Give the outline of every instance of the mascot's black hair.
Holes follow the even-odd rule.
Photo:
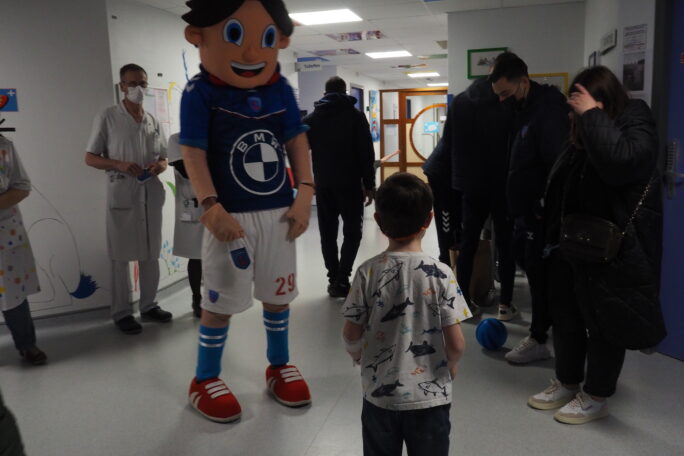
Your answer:
[[[192,10],[182,16],[183,20],[192,26],[203,27],[208,27],[216,24],[224,20],[230,16],[240,8],[244,4],[246,0],[190,0],[185,3]],[[282,0],[259,0],[272,18],[279,29],[285,36],[291,36],[294,31],[294,24],[290,17],[286,7]]]

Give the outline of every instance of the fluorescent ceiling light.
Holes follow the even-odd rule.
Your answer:
[[[416,73],[408,73],[408,76],[412,78],[421,78],[438,77],[441,75],[440,74],[436,72],[418,72]]]
[[[364,20],[349,9],[341,9],[339,10],[335,10],[301,13],[294,13],[289,16],[294,20],[303,25],[316,25],[337,23],[356,22]]]
[[[410,57],[413,55],[407,51],[403,50],[399,51],[375,52],[371,52],[365,54],[374,59],[392,58],[401,57]]]
[[[449,85],[449,83],[445,82],[441,83],[428,83],[427,85],[430,87],[448,87]]]

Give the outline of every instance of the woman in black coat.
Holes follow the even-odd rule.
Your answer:
[[[655,346],[665,335],[659,300],[660,268],[662,248],[662,204],[658,169],[658,145],[656,128],[649,107],[642,100],[631,100],[615,76],[609,69],[600,66],[584,70],[574,79],[568,103],[573,107],[572,120],[573,125],[569,147],[556,163],[549,177],[546,196],[548,293],[552,316],[557,378],[550,387],[529,399],[528,404],[537,409],[560,409],[553,418],[569,424],[582,424],[607,415],[606,399],[614,394],[627,349],[641,349]],[[569,244],[568,239],[583,242],[602,233],[589,227],[578,237],[573,237],[579,230],[568,230],[569,215],[612,223],[618,233],[624,233],[616,255],[609,260],[593,258],[575,244]],[[580,234],[587,226],[586,222],[580,222]],[[606,243],[593,247],[600,250]],[[583,392],[579,387],[584,380]]]

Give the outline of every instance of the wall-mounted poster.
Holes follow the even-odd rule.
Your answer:
[[[643,91],[645,87],[645,67],[646,53],[642,50],[641,52],[625,53],[623,59],[623,83],[626,89],[635,92]]]
[[[555,87],[565,95],[567,96],[568,93],[569,77],[568,73],[545,73],[541,74],[530,74],[529,77],[530,79],[535,81],[540,84],[545,84],[550,85]]]
[[[468,79],[474,79],[480,77],[487,76],[490,68],[493,64],[497,56],[503,52],[507,51],[508,47],[502,47],[498,48],[472,49],[467,51],[467,63],[468,73],[467,75]]]
[[[380,128],[379,105],[378,101],[379,97],[379,92],[375,90],[369,90],[369,108],[370,120],[371,134],[373,142],[378,142],[380,139]]]

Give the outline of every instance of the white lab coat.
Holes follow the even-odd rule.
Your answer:
[[[175,197],[175,220],[173,253],[177,256],[192,259],[201,259],[201,250],[204,227],[198,220],[202,213],[202,208],[196,198],[189,179],[185,178],[174,168],[176,186]],[[168,154],[169,164],[182,159],[179,142],[179,134],[175,133],[169,138],[168,147]]]
[[[30,295],[40,292],[38,277],[33,254],[18,205],[4,209],[0,209],[0,311],[6,311],[11,310],[19,305]],[[0,195],[11,189],[31,191],[31,183],[15,150],[13,143],[0,135]]]
[[[160,257],[161,246],[162,211],[165,195],[162,183],[156,175],[143,183],[139,182],[137,178],[114,171],[107,171],[107,211],[106,222],[109,256],[114,261],[149,261]],[[142,122],[137,123],[127,111],[122,102],[105,110],[95,119],[91,136],[85,151],[112,159],[133,162],[143,167],[148,164],[166,158],[167,142],[158,122],[152,115],[146,112]]]

